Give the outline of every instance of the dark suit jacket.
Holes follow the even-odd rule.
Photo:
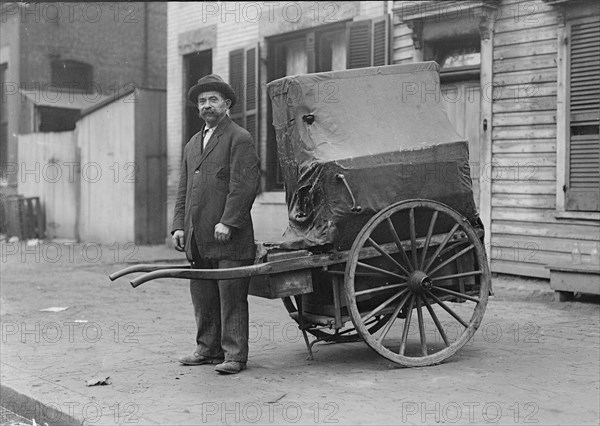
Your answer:
[[[185,146],[173,222],[172,230],[184,229],[185,249],[188,260],[192,261],[191,244],[192,234],[195,239],[201,257],[205,259],[215,259],[244,260],[253,259],[255,252],[253,227],[250,211],[258,190],[260,168],[255,146],[250,134],[226,115],[215,129],[203,153],[202,150],[202,131],[193,136]],[[233,230],[231,238],[227,243],[221,244],[214,240],[214,227],[218,222],[231,226]]]

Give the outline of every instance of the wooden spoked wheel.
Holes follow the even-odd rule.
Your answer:
[[[354,326],[365,342],[380,355],[403,366],[424,366],[439,363],[448,358],[468,342],[480,325],[487,303],[490,287],[490,274],[484,247],[479,236],[468,220],[445,204],[429,200],[407,200],[389,206],[372,217],[358,234],[349,253],[345,274],[345,287],[348,307]],[[386,325],[372,332],[366,325],[375,315],[386,315]]]
[[[325,327],[312,326],[307,328],[306,331],[321,341],[340,343],[346,343],[359,341],[363,339],[357,332],[352,323],[348,322],[348,324],[338,330],[332,329]],[[372,333],[374,333],[386,324],[389,316],[381,315],[376,315],[365,322],[364,326]],[[297,308],[294,300],[290,297],[284,297],[282,300],[285,307],[289,314],[295,319],[300,327],[297,314]]]

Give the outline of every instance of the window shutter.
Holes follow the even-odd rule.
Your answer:
[[[252,135],[258,150],[259,142],[259,112],[260,108],[259,103],[260,95],[259,91],[260,85],[259,69],[260,65],[259,56],[259,46],[257,44],[249,47],[235,50],[230,52],[229,57],[229,66],[230,84],[234,90],[237,96],[237,102],[230,111],[230,116],[232,120],[245,129]]]
[[[387,14],[386,16],[379,18],[373,20],[373,66],[378,66],[390,64],[390,53],[389,20]]]
[[[374,19],[349,22],[347,26],[347,69],[375,66],[386,65],[390,63],[390,27],[388,15]]]
[[[600,22],[596,20],[586,22],[574,23],[570,24],[571,30],[569,56],[570,87],[569,94],[569,108],[570,134],[568,150],[567,175],[568,182],[566,192],[566,209],[578,211],[600,211],[600,137],[599,133],[600,115]]]
[[[245,53],[244,49],[236,49],[238,50],[231,51],[229,55],[229,83],[235,92],[237,97],[237,101],[233,108],[230,109],[230,116],[232,120],[244,128],[244,101],[243,103],[244,95],[244,59]]]
[[[355,21],[347,23],[347,69],[366,67],[372,66],[372,20],[364,20],[362,21]]]
[[[259,89],[260,85],[259,76],[259,50],[258,45],[245,49],[246,59],[246,68],[245,107],[245,127],[251,135],[258,149],[259,143],[258,137],[259,125],[258,117],[259,115]]]
[[[312,31],[306,34],[305,42],[306,46],[305,47],[307,55],[307,73],[315,73],[315,33]]]

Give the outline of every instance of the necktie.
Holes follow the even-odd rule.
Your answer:
[[[205,128],[203,132],[203,144],[202,142],[203,151],[206,147],[207,143],[210,138],[210,134],[212,133],[212,128]]]

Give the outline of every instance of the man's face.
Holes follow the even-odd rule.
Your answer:
[[[210,127],[214,127],[225,115],[231,103],[231,100],[225,99],[221,93],[216,91],[201,92],[198,97],[198,107],[200,116]]]

